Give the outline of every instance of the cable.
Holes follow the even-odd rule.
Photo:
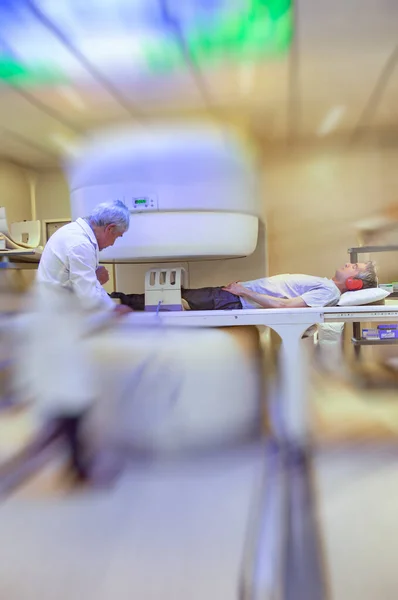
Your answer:
[[[156,316],[158,316],[159,315],[160,307],[163,301],[161,299],[158,303],[158,304],[156,312]]]

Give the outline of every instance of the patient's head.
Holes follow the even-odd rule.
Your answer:
[[[378,287],[378,282],[375,264],[371,261],[364,263],[347,263],[341,268],[337,270],[333,279],[336,284],[339,288],[341,292],[349,291],[353,289],[365,289]],[[355,283],[358,283],[358,288],[355,288]],[[354,288],[352,286],[352,281],[354,285]]]

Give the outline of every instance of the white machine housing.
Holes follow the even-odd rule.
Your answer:
[[[119,199],[129,207],[132,217],[129,231],[112,247],[101,252],[101,260],[130,261],[154,261],[158,260],[228,258],[247,256],[253,253],[257,244],[259,219],[261,208],[257,171],[248,150],[238,137],[210,126],[189,125],[184,128],[168,126],[149,128],[142,132],[138,130],[117,131],[92,138],[81,150],[81,156],[67,166],[71,194],[72,219],[85,216],[100,202]]]
[[[145,309],[153,311],[162,310],[164,306],[168,310],[182,310],[182,303],[181,286],[186,283],[186,275],[185,270],[181,267],[175,267],[171,269],[152,269],[147,272],[145,278]]]

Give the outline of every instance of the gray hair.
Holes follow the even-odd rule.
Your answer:
[[[86,220],[92,225],[100,227],[105,227],[111,224],[115,224],[120,232],[128,231],[130,220],[130,212],[126,205],[120,200],[102,203],[95,207]]]
[[[363,281],[363,289],[374,288],[378,287],[378,279],[376,271],[376,264],[372,261],[366,262],[366,267],[360,272],[355,277]]]

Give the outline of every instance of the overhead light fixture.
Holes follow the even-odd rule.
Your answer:
[[[327,114],[324,120],[321,124],[317,132],[318,136],[323,136],[328,134],[334,129],[335,129],[341,119],[346,111],[346,107],[342,106],[336,106]]]
[[[58,93],[68,101],[71,106],[80,111],[84,111],[86,109],[86,105],[82,98],[71,86],[66,85],[62,85],[57,87]]]
[[[66,154],[72,157],[78,157],[80,154],[80,150],[77,145],[77,144],[73,142],[69,139],[61,134],[55,133],[50,136],[55,145],[59,148]]]

